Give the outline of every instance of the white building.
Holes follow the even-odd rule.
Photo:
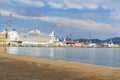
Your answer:
[[[88,47],[96,47],[96,44],[95,43],[92,43],[88,44]]]
[[[10,42],[14,41],[18,41],[19,40],[19,36],[15,29],[11,30],[13,31],[8,32],[8,41]]]

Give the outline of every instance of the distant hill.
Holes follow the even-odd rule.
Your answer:
[[[112,42],[116,44],[120,44],[120,37],[114,37],[116,38],[112,38],[104,40],[106,42],[108,42],[112,40]]]
[[[85,42],[90,42],[88,41],[95,43],[101,43],[102,41],[103,40],[95,39],[89,39],[91,40],[87,39],[82,39],[84,38],[80,39],[77,39],[73,41]]]
[[[105,40],[93,39],[88,40],[90,39],[85,39],[81,38],[83,39],[77,39],[73,41],[85,42],[92,41],[90,42],[96,43],[109,42],[111,41],[115,44],[120,44],[120,37],[116,37],[114,38],[110,38]]]

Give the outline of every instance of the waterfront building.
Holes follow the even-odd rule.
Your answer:
[[[88,47],[97,47],[97,44],[95,43],[90,43],[89,42]]]
[[[6,35],[4,32],[0,32],[0,43],[1,45],[6,44],[7,40]]]
[[[75,42],[74,46],[77,47],[83,47],[83,43],[77,42]]]
[[[109,43],[108,46],[109,48],[113,48],[114,46],[114,44],[113,43]]]
[[[12,42],[19,41],[19,36],[18,32],[14,29],[13,30],[8,32],[8,38],[7,36],[8,42]]]

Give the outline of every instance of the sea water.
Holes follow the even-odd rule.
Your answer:
[[[116,67],[120,68],[120,49],[118,48],[63,48],[59,47],[61,48],[55,47],[7,47],[6,49],[6,53],[11,54],[13,54],[27,56],[35,57],[44,58],[58,60],[64,60],[68,61],[79,62],[83,63],[92,64],[104,66]]]

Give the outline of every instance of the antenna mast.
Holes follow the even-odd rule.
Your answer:
[[[5,29],[8,29],[9,32],[11,29],[11,25],[12,17],[12,13],[10,13],[9,18],[7,24],[7,28]]]
[[[89,43],[91,43],[91,33],[89,33]]]
[[[69,35],[69,40],[72,41],[72,32],[70,32]]]

